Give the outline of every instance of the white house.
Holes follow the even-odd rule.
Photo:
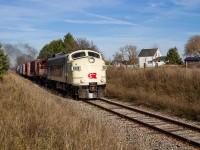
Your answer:
[[[140,68],[151,67],[157,67],[162,65],[165,64],[165,56],[162,56],[159,49],[158,48],[155,48],[151,49],[142,49],[138,56],[139,58],[139,66]]]

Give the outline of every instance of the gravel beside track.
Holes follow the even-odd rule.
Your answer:
[[[63,104],[68,103],[76,112],[80,112],[80,116],[81,115],[88,118],[92,117],[102,122],[102,124],[107,125],[113,127],[115,132],[117,133],[118,137],[117,137],[119,145],[118,144],[119,149],[128,150],[136,149],[137,150],[153,150],[157,149],[166,150],[194,150],[195,148],[186,144],[180,142],[176,140],[174,140],[164,135],[148,129],[137,124],[131,123],[128,121],[115,116],[104,111],[94,107],[81,101],[77,101],[65,98],[60,98],[63,100],[61,100]]]

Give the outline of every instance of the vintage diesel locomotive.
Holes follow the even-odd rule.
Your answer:
[[[101,54],[95,51],[89,50],[79,50],[69,53],[60,53],[55,55],[55,57],[43,60],[38,60],[32,61],[36,63],[27,63],[27,64],[21,66],[22,68],[30,65],[30,69],[32,64],[33,64],[36,69],[34,76],[36,76],[35,79],[40,79],[43,83],[52,88],[61,89],[65,91],[70,95],[75,98],[94,99],[102,97],[105,91],[106,83],[106,68],[105,63],[102,58]],[[28,68],[23,70],[29,70]],[[23,73],[23,75],[28,73]],[[38,73],[41,72],[41,74]]]

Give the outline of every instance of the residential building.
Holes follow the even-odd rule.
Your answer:
[[[199,67],[200,69],[200,57],[188,57],[184,59],[186,66],[187,67]]]
[[[139,58],[139,66],[140,68],[153,67],[157,67],[165,64],[165,59],[166,57],[161,55],[161,53],[159,49],[158,48],[154,48],[152,49],[142,49],[138,56]]]

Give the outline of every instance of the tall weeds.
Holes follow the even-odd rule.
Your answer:
[[[109,127],[105,127],[96,119],[92,115],[90,119],[80,115],[80,113],[76,113],[72,106],[66,103],[62,103],[58,96],[54,96],[46,91],[39,88],[35,85],[29,81],[19,77],[13,74],[9,73],[5,78],[4,82],[0,82],[0,149],[61,149],[88,149],[86,150],[95,149],[117,149],[117,145],[115,136],[116,136],[112,129]]]
[[[200,70],[180,68],[165,68],[143,69],[136,69],[114,68],[110,67],[107,71],[108,84],[107,85],[107,96],[112,97],[116,97],[125,100],[135,101],[144,105],[158,109],[167,111],[177,115],[186,117],[197,120],[196,119],[200,120]]]

